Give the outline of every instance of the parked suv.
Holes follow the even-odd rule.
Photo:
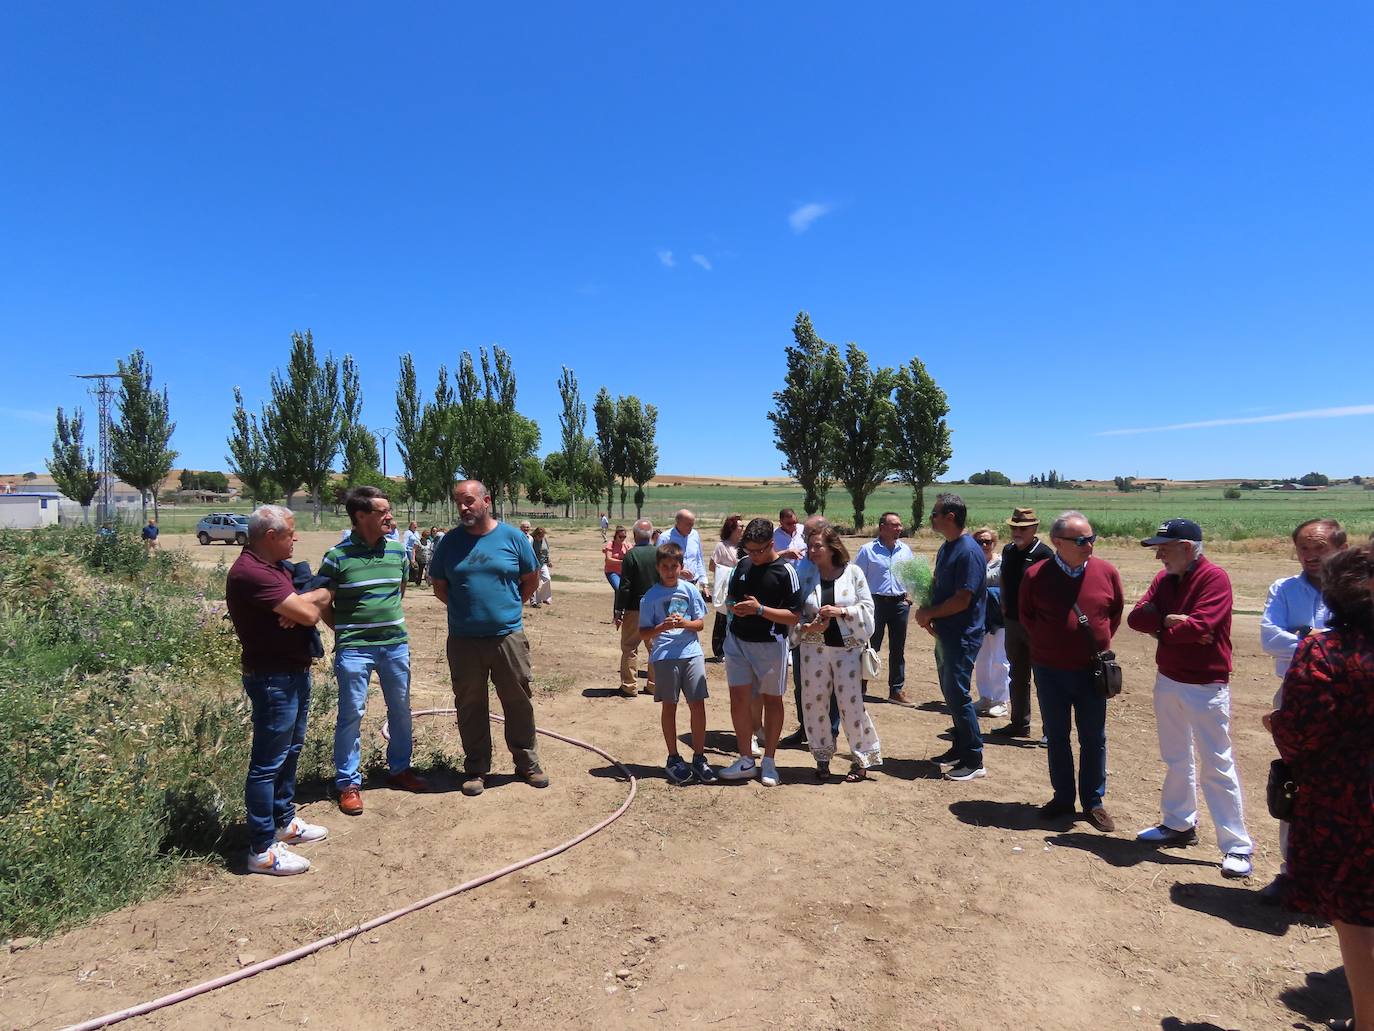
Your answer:
[[[207,545],[216,540],[245,545],[248,539],[248,522],[246,516],[230,513],[211,513],[199,521],[196,528],[196,536],[201,545]]]

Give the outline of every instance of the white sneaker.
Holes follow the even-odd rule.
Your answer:
[[[1243,878],[1248,877],[1252,874],[1253,866],[1251,856],[1246,854],[1228,853],[1224,858],[1221,865],[1222,876],[1229,878]]]
[[[762,785],[768,787],[774,787],[779,785],[780,779],[774,759],[765,757],[762,761],[762,772],[760,780]]]
[[[276,840],[291,846],[323,840],[329,834],[325,827],[308,823],[296,815],[289,824],[276,830]]]
[[[986,715],[991,718],[1001,718],[1007,716],[1009,711],[1007,705],[1000,703],[991,706],[986,710]]]
[[[765,753],[765,749],[764,745],[760,739],[756,737],[751,739],[751,744],[752,754],[755,759],[762,758]]]
[[[719,771],[720,778],[727,780],[746,780],[755,778],[758,773],[758,766],[754,758],[742,756],[733,763]]]
[[[985,768],[981,766],[975,768],[961,764],[944,773],[944,778],[953,781],[966,781],[985,778],[986,774]]]
[[[257,873],[275,876],[286,876],[304,873],[310,869],[310,861],[294,853],[283,842],[276,842],[265,852],[256,854],[249,851],[247,862],[247,868],[250,873]]]

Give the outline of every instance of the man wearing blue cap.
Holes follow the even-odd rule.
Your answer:
[[[1127,618],[1130,628],[1157,638],[1154,701],[1160,752],[1167,768],[1161,795],[1161,822],[1137,833],[1137,841],[1158,846],[1184,846],[1196,843],[1198,765],[1204,794],[1223,857],[1222,876],[1240,878],[1251,875],[1253,845],[1244,822],[1242,793],[1230,737],[1230,700],[1232,589],[1226,572],[1203,556],[1202,530],[1196,522],[1180,518],[1162,523],[1155,535],[1140,541],[1143,547],[1153,547],[1163,567]]]

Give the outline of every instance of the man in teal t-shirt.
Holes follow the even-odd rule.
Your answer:
[[[431,560],[430,575],[435,596],[447,605],[447,653],[465,760],[464,795],[479,795],[493,763],[488,702],[488,681],[495,689],[505,717],[505,736],[518,776],[534,787],[545,787],[550,783],[538,760],[532,699],[529,645],[522,629],[523,603],[533,596],[539,581],[538,565],[529,539],[517,529],[494,519],[491,513],[491,498],[482,482],[470,479],[454,485],[453,494],[462,527],[444,535]]]

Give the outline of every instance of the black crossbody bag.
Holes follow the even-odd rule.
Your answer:
[[[1092,669],[1094,687],[1099,695],[1105,699],[1112,699],[1121,693],[1123,681],[1121,668],[1113,651],[1109,650],[1097,651],[1096,640],[1092,632],[1087,618],[1076,601],[1072,608],[1077,617],[1079,626],[1088,636],[1094,655]]]

